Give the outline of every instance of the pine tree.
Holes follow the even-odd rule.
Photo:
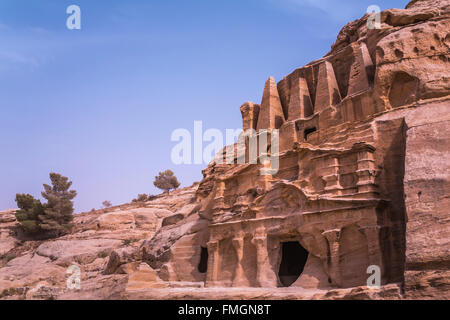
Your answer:
[[[40,200],[36,199],[29,194],[16,194],[16,198],[15,200],[20,210],[17,210],[15,214],[16,218],[19,222],[20,226],[25,233],[31,235],[40,233],[42,230],[39,225],[39,220],[38,216],[44,213],[44,207]]]
[[[43,214],[39,215],[40,225],[39,223],[40,228],[56,235],[60,235],[69,232],[72,227],[73,213],[74,209],[72,200],[76,197],[77,193],[75,190],[69,190],[73,182],[67,180],[68,178],[56,173],[50,173],[51,186],[44,184],[44,192],[42,192],[42,196],[47,200],[47,204],[45,204]]]
[[[177,179],[173,172],[170,170],[165,170],[164,172],[160,172],[158,176],[155,177],[154,185],[158,188],[163,190],[168,193],[171,189],[175,189],[178,188],[180,184]]]

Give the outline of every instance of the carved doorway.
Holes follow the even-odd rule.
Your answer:
[[[278,275],[282,286],[284,287],[288,287],[294,283],[299,277],[303,271],[305,265],[308,257],[308,251],[302,247],[298,241],[293,241],[289,242],[281,242],[281,261]]]

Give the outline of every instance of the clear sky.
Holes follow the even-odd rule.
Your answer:
[[[241,127],[240,105],[246,101],[260,102],[265,79],[273,75],[277,81],[297,68],[327,53],[341,28],[348,22],[362,17],[369,5],[376,4],[382,9],[406,7],[406,0],[146,0],[0,0],[0,210],[15,207],[15,193],[29,193],[38,197],[52,170],[69,177],[78,193],[75,203],[76,212],[99,208],[105,199],[117,204],[128,202],[139,193],[159,194],[152,182],[159,170],[172,169],[184,187],[202,179],[201,171],[206,165],[173,165],[170,154],[175,143],[169,139],[176,128],[185,128],[192,132],[195,120],[203,120],[203,128],[236,129]],[[81,8],[81,30],[68,30],[66,8],[74,3]]]

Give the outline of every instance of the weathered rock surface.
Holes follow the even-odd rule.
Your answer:
[[[262,176],[261,170],[269,164],[259,157],[256,164],[226,164],[219,161],[226,149],[203,171],[204,179],[199,184],[159,196],[145,203],[133,204],[77,215],[75,232],[59,239],[44,241],[23,241],[17,233],[13,211],[0,213],[0,291],[7,289],[2,298],[53,299],[382,299],[450,299],[450,167],[449,163],[450,143],[450,0],[414,0],[403,10],[393,9],[382,12],[380,29],[367,29],[368,15],[344,26],[327,56],[294,71],[277,83],[272,77],[266,82],[261,104],[246,102],[240,107],[244,130],[256,130],[245,138],[245,146],[234,145],[234,151],[244,150],[248,161],[251,141],[260,141],[263,131],[274,137],[279,132],[279,150],[272,144],[267,152],[279,159],[279,169]],[[81,268],[81,289],[71,290],[66,287],[67,269],[72,264]],[[374,267],[380,271],[380,288],[367,287],[370,274]]]
[[[143,241],[150,239],[161,226],[164,219],[174,215],[187,216],[193,208],[191,202],[195,195],[198,185],[178,190],[144,203],[133,203],[111,208],[76,215],[74,220],[75,228],[72,233],[57,239],[42,241],[31,241],[23,238],[17,227],[14,210],[0,212],[0,297],[6,299],[120,299],[128,286],[129,278],[141,268],[139,249]],[[72,290],[67,288],[67,281],[73,273],[68,273],[68,268],[72,266],[80,267],[81,288]]]

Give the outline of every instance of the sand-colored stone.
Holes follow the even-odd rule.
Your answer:
[[[310,95],[307,82],[305,78],[301,77],[294,81],[292,90],[291,91],[291,96],[289,101],[288,114],[288,120],[294,120],[302,118],[306,118],[313,115],[313,105],[311,101]]]
[[[284,118],[283,110],[280,99],[277,86],[273,77],[271,77],[266,81],[265,85],[257,123],[257,130],[266,129],[277,129],[283,124],[285,117]]]
[[[316,94],[314,110],[315,113],[318,113],[331,106],[339,104],[341,100],[341,96],[336,78],[332,64],[328,61],[325,60],[319,64],[318,76],[318,80]]]
[[[349,77],[349,82],[348,95],[352,96],[370,89],[372,80],[374,75],[374,66],[366,45],[364,42],[354,45],[354,54],[355,60],[352,65]]]
[[[246,102],[240,108],[243,121],[243,131],[245,131],[251,129],[256,130],[260,109],[260,105],[255,104],[251,102]]]

